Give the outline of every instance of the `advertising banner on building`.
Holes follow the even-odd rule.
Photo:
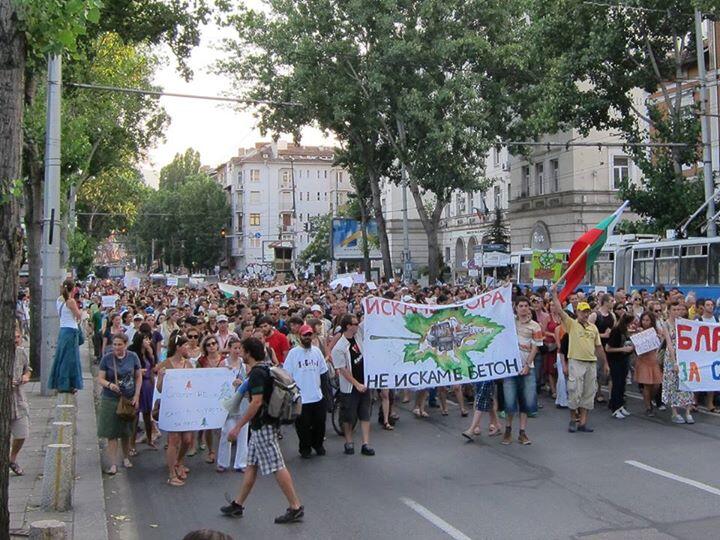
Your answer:
[[[549,251],[534,251],[532,254],[530,275],[530,279],[556,282],[562,274],[563,268],[563,255],[560,253],[553,253]]]
[[[365,313],[363,333],[363,348],[365,383],[371,388],[426,388],[502,378],[518,374],[522,366],[511,299],[511,287],[505,286],[488,292],[459,304],[438,306],[405,303],[378,297],[367,297],[363,300]]]
[[[362,233],[360,221],[352,219],[338,218],[332,220],[332,256],[334,260],[363,259],[363,254]],[[370,259],[381,259],[382,257],[380,250],[377,223],[375,220],[368,220],[367,231],[369,253]]]
[[[676,321],[676,355],[678,367],[679,386],[680,390],[695,392],[700,391],[720,391],[720,324],[680,319]]]
[[[228,413],[222,402],[233,396],[234,390],[232,384],[235,376],[232,370],[225,368],[209,368],[207,369],[186,369],[168,370],[165,375],[160,403],[159,418],[159,426],[162,431],[172,432],[217,429],[222,428]]]

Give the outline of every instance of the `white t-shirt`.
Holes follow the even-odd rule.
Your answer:
[[[323,356],[319,349],[313,345],[309,350],[301,346],[298,346],[291,349],[288,353],[283,364],[283,368],[291,374],[300,389],[303,404],[315,403],[321,400],[323,397],[320,384],[320,376],[327,371],[327,365]]]

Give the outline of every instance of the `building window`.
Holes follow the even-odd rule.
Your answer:
[[[261,240],[253,237],[253,238],[250,239],[250,248],[257,249],[259,249],[261,246]]]
[[[306,192],[306,201],[310,201],[310,192]]]
[[[466,197],[462,194],[457,194],[456,197],[456,215],[464,215],[466,212]]]
[[[495,146],[492,150],[493,164],[496,168],[499,165],[500,161],[500,151]]]
[[[289,213],[283,213],[282,215],[281,213],[282,220],[282,224],[284,228],[288,228],[291,226],[292,220],[292,215]]]
[[[302,177],[302,170],[300,169],[298,169],[298,178],[301,179]]]
[[[328,171],[326,169],[324,172],[324,178],[327,179],[327,175]]]
[[[258,169],[251,169],[250,172],[250,181],[255,183],[260,182],[260,170]]]
[[[250,204],[259,204],[261,201],[261,192],[259,191],[251,191],[249,200]]]
[[[317,192],[317,200],[319,201],[321,200],[320,193],[321,192]]]
[[[501,206],[501,189],[499,185],[495,185],[493,189],[493,209]]]
[[[472,212],[473,206],[474,206],[473,201],[473,194],[474,193],[470,192],[466,194],[467,200],[467,212]],[[478,206],[483,206],[481,205],[480,205]]]
[[[550,187],[552,192],[559,192],[559,159],[551,159],[550,162],[550,170],[551,182]]]
[[[544,192],[544,163],[537,163],[535,166],[535,184],[536,182],[535,193],[537,195],[542,195]]]
[[[630,179],[630,159],[626,156],[613,156],[613,160],[611,184],[610,188],[613,190],[618,190],[622,184],[628,182]]]
[[[527,165],[521,168],[521,182],[520,197],[525,197],[529,196],[529,187],[530,167]]]
[[[250,226],[260,226],[260,213],[251,213],[250,216]]]
[[[299,192],[299,200],[301,201],[303,200],[302,193],[303,192]]]
[[[241,212],[237,212],[236,215],[236,232],[242,232],[243,228],[243,213]]]
[[[281,186],[285,188],[288,188],[292,186],[292,182],[291,173],[289,170],[284,170],[282,171],[281,182]]]
[[[512,183],[508,182],[507,189],[507,202],[508,206],[511,198],[511,184]]]

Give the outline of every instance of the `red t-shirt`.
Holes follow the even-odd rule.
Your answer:
[[[287,337],[282,333],[275,329],[274,329],[270,336],[265,338],[267,343],[274,351],[278,361],[282,365],[290,348]]]

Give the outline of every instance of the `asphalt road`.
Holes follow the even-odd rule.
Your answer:
[[[225,492],[234,493],[243,475],[236,473],[219,474],[199,455],[189,460],[190,478],[183,488],[168,487],[162,452],[149,452],[139,445],[140,455],[134,459],[135,468],[104,479],[110,538],[123,540],[180,539],[190,530],[213,527],[237,538],[286,538],[297,539],[356,538],[468,539],[503,538],[542,539],[565,538],[617,539],[717,538],[720,525],[720,417],[697,413],[697,425],[670,425],[667,412],[655,419],[636,414],[623,421],[612,419],[606,409],[596,410],[590,421],[597,430],[591,434],[567,432],[567,412],[555,409],[548,399],[541,400],[546,407],[529,424],[528,433],[534,444],[501,446],[499,436],[468,444],[459,435],[468,423],[455,408],[449,417],[441,417],[436,408],[431,419],[417,420],[404,409],[394,432],[385,432],[373,425],[372,440],[378,454],[373,457],[342,455],[342,439],[334,434],[328,421],[327,456],[302,461],[297,453],[294,429],[285,427],[284,455],[306,509],[304,523],[282,526],[272,523],[275,516],[282,513],[287,505],[273,477],[260,477],[246,505],[245,517],[233,520],[219,515]],[[642,403],[630,399],[630,410],[640,412]]]

